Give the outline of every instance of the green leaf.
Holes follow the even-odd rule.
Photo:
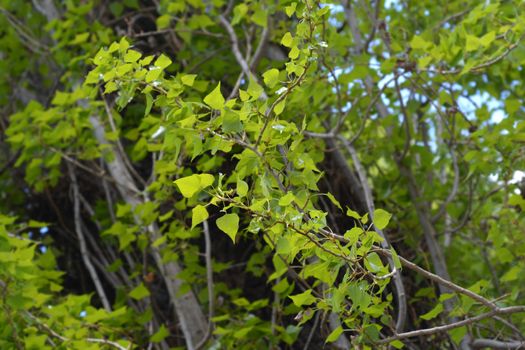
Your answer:
[[[140,57],[141,59],[141,53],[137,51],[133,50],[128,50],[124,57],[125,62],[132,63],[136,62]]]
[[[401,263],[398,255],[396,251],[391,246],[390,250],[394,264],[394,265],[396,269],[400,269],[402,268],[402,264]]]
[[[133,65],[128,63],[126,64],[122,64],[124,65],[117,66],[116,71],[116,72],[118,76],[122,76],[129,72],[133,69]]]
[[[153,60],[156,57],[153,55],[150,55],[146,56],[138,62],[140,66],[145,66],[150,65],[150,64]]]
[[[291,252],[293,247],[292,246],[289,240],[285,237],[280,237],[276,245],[275,249],[277,254],[285,255],[290,253]]]
[[[287,32],[283,37],[281,41],[281,44],[286,47],[290,48],[291,47],[293,42],[293,38],[290,32]]]
[[[365,265],[369,271],[376,273],[381,271],[385,268],[384,267],[380,258],[377,253],[373,252],[373,253],[368,254],[365,260]]]
[[[36,221],[37,220],[30,220],[27,222],[27,226],[33,228],[41,228],[46,227],[50,224],[49,223]]]
[[[480,39],[474,36],[466,34],[466,43],[465,50],[468,52],[472,51],[476,51],[481,45]]]
[[[80,33],[82,34],[77,34],[73,40],[68,43],[71,45],[77,45],[86,42],[89,37],[90,33]]]
[[[358,240],[360,235],[364,232],[362,228],[358,227],[353,227],[353,228],[349,230],[344,233],[344,237],[348,240],[351,245],[355,244]]]
[[[108,94],[117,90],[118,90],[117,84],[115,82],[111,81],[105,84],[105,88],[104,93],[107,94]]]
[[[417,35],[413,37],[410,43],[410,46],[414,49],[420,49],[424,50],[430,47],[432,44],[424,39],[420,36]]]
[[[135,288],[131,291],[129,292],[129,296],[134,299],[136,300],[140,300],[150,295],[150,294],[149,290],[145,287],[143,283],[141,283]]]
[[[237,183],[237,193],[239,196],[240,197],[245,197],[247,194],[249,189],[248,185],[245,181],[241,180],[238,180]]]
[[[458,345],[467,333],[467,327],[465,326],[461,327],[459,327],[448,331],[453,341]]]
[[[330,192],[327,192],[326,195],[332,203],[336,206],[341,210],[343,210],[339,202]]]
[[[434,308],[425,314],[419,317],[425,320],[429,320],[434,318],[438,316],[444,309],[442,303],[438,303]]]
[[[192,210],[192,224],[191,228],[193,229],[196,226],[201,223],[209,217],[208,211],[207,211],[206,207],[205,207],[201,205],[196,205]]]
[[[254,12],[255,13],[251,16],[251,20],[256,24],[262,27],[266,27],[267,25],[267,11],[261,8]]]
[[[247,91],[253,98],[257,99],[261,96],[264,91],[264,89],[258,84],[257,83],[253,77],[252,77],[249,82],[249,83]]]
[[[348,208],[347,209],[346,215],[353,218],[357,220],[359,220],[361,219],[361,215],[355,211],[352,210]]]
[[[122,37],[119,43],[119,48],[120,52],[124,52],[129,48],[130,44],[125,37]]]
[[[326,339],[325,343],[331,343],[336,341],[340,336],[343,332],[343,330],[342,326],[339,326],[333,330],[328,336]]]
[[[269,88],[273,88],[279,81],[279,70],[274,68],[273,68],[262,74],[264,82]]]
[[[214,181],[213,175],[209,174],[193,174],[193,175],[181,178],[174,181],[174,182],[178,187],[181,193],[184,197],[189,198],[203,189],[207,187],[212,185]]]
[[[151,94],[150,93],[146,93],[146,106],[144,114],[145,118],[146,117],[150,114],[152,106],[153,106],[153,98]]]
[[[285,107],[286,103],[286,99],[284,99],[281,101],[275,106],[273,111],[275,115],[280,115],[283,111]]]
[[[172,62],[170,58],[163,54],[161,54],[154,63],[154,65],[157,67],[161,67],[159,68],[164,69],[169,66]]]
[[[288,193],[281,197],[279,200],[278,204],[281,206],[287,206],[291,204],[295,198],[294,194],[292,192],[288,192]]]
[[[507,271],[501,278],[501,281],[504,282],[510,282],[516,280],[522,271],[522,267],[518,265],[516,266],[514,266]]]
[[[390,342],[390,345],[397,349],[402,349],[404,346],[403,342],[402,342],[399,340],[395,340]]]
[[[181,75],[181,80],[183,84],[189,86],[193,86],[195,79],[197,75],[193,74],[186,74],[182,76]]]
[[[376,209],[378,210],[374,210],[373,220],[375,227],[381,230],[383,230],[388,224],[392,215],[386,211],[382,209]]]
[[[298,58],[300,51],[298,47],[297,46],[293,46],[290,51],[288,55],[289,57],[290,58],[294,60]]]
[[[161,326],[157,332],[151,336],[150,341],[153,342],[157,343],[160,342],[170,335],[170,333],[164,325],[161,325]]]
[[[313,290],[309,289],[304,292],[293,296],[289,296],[290,300],[291,298],[293,302],[298,307],[305,305],[310,305],[317,301],[315,297],[311,295]]]
[[[509,197],[508,202],[508,204],[511,205],[516,206],[520,206],[521,210],[524,210],[525,212],[525,201],[521,195],[513,194]]]
[[[495,31],[491,31],[479,39],[479,41],[485,48],[489,47],[496,37],[496,33]]]
[[[162,70],[156,67],[153,68],[149,70],[148,71],[145,78],[146,80],[146,82],[150,83],[154,81],[159,77],[162,72]]]
[[[285,7],[285,12],[288,17],[291,17],[295,12],[297,5],[297,4],[298,3],[294,2],[288,6]]]
[[[241,132],[243,129],[243,125],[240,120],[240,118],[238,114],[228,110],[223,116],[222,129],[225,133],[234,133]]]
[[[241,21],[241,19],[245,17],[247,13],[249,8],[248,7],[245,3],[241,3],[241,4],[235,6],[233,10],[233,14],[234,14],[233,18],[231,21],[231,25],[234,26]]]
[[[160,29],[168,28],[170,26],[171,22],[171,16],[168,14],[167,14],[157,17],[156,22],[157,28]]]
[[[238,215],[233,213],[234,214],[227,214],[223,216],[216,220],[216,224],[219,229],[225,233],[232,239],[233,243],[235,243],[239,225],[239,219]]]
[[[219,82],[215,89],[209,94],[204,98],[204,101],[207,105],[216,110],[220,110],[224,106],[225,100],[220,90],[221,85],[220,82]]]

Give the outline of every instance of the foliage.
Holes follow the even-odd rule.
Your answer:
[[[0,0],[0,84],[2,115],[0,194],[7,199],[0,207],[0,271],[2,348],[198,348],[223,349],[288,348],[447,348],[520,347],[524,329],[524,186],[514,179],[524,167],[525,115],[522,109],[524,9],[520,2],[449,1],[445,7],[433,2],[291,1],[66,1],[59,7],[50,0],[16,3]]]

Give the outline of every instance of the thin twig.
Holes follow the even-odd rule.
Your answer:
[[[227,31],[230,38],[233,53],[243,72],[248,79],[254,78],[258,84],[258,79],[252,74],[249,66],[245,59],[240,51],[239,47],[238,38],[231,24],[223,15],[219,15],[219,20],[222,25]]]
[[[119,152],[123,160],[125,165],[130,173],[134,176],[136,180],[138,180],[143,187],[144,188],[147,186],[144,180],[136,171],[130,161],[127,155],[119,138],[117,138],[116,145]],[[115,124],[113,119],[112,112],[108,103],[104,95],[102,89],[100,92],[102,99],[104,103],[105,110],[108,117],[109,122],[112,132],[117,134],[118,132]]]
[[[462,287],[438,275],[428,271],[413,263],[399,255],[399,259],[402,265],[416,272],[437,283],[445,286],[454,291],[467,296],[472,299],[477,301],[493,310],[497,309],[499,307],[491,301],[468,289]],[[390,251],[382,249],[380,252],[386,255],[391,256]]]
[[[343,142],[347,149],[352,159],[362,187],[370,218],[373,222],[373,217],[375,209],[373,196],[367,177],[365,170],[361,163],[354,147],[346,139],[342,138]],[[405,289],[402,281],[400,273],[396,274],[396,270],[394,261],[392,257],[388,257],[388,261],[392,272],[387,275],[392,274],[396,291],[398,306],[398,313],[396,323],[396,330],[402,330],[406,321],[407,306]],[[383,239],[380,243],[383,249],[387,250],[390,249],[390,244],[386,236],[382,230],[376,227],[375,230]]]
[[[310,331],[307,339],[305,344],[303,348],[303,350],[308,350],[310,344],[312,340],[317,328],[319,324],[320,317],[321,311],[317,311],[316,314],[314,321],[314,322]]]
[[[489,312],[485,313],[469,318],[456,322],[440,326],[397,334],[391,337],[386,338],[379,341],[376,343],[382,344],[389,343],[395,340],[405,339],[407,338],[423,336],[444,332],[457,328],[475,323],[476,322],[497,315],[510,314],[517,313],[521,313],[525,312],[525,306],[511,306],[513,307],[498,308]]]
[[[213,268],[211,256],[212,255],[211,246],[211,241],[208,222],[205,219],[203,222],[203,229],[205,241],[205,253],[206,271],[206,275],[208,294],[208,328],[206,334],[199,344],[196,345],[195,350],[201,350],[210,338],[212,334],[214,327],[213,321],[214,313],[214,291],[213,272]]]
[[[43,322],[31,313],[26,311],[27,316],[37,323],[38,325],[46,331],[52,336],[64,342],[69,342],[71,339],[61,335],[55,331],[49,326]],[[84,340],[90,343],[94,343],[103,344],[111,346],[120,350],[128,350],[131,348],[132,344],[127,347],[121,345],[116,342],[106,339],[94,338],[85,338]]]
[[[102,303],[107,312],[111,312],[111,305],[109,302],[95,268],[91,262],[89,253],[81,225],[80,202],[80,195],[76,175],[73,166],[69,163],[67,163],[68,166],[69,176],[71,180],[71,184],[73,191],[74,213],[75,229],[79,241],[81,256],[83,261],[90,275]]]
[[[514,43],[509,45],[503,52],[503,53],[498,56],[492,58],[480,64],[469,69],[467,73],[476,73],[485,69],[495,64],[502,60],[509,55],[512,51],[518,47],[523,37],[521,37],[518,41]],[[418,69],[421,71],[445,75],[456,75],[461,73],[465,69],[440,70],[439,68],[438,70],[430,68],[426,69]]]

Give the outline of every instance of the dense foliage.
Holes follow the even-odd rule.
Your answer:
[[[0,332],[1,349],[322,349],[389,349],[518,349],[525,345],[525,181],[518,181],[525,169],[524,48],[525,6],[519,0],[485,1],[348,1],[104,0],[0,0]]]

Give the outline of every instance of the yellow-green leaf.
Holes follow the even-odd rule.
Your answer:
[[[384,267],[380,258],[377,253],[373,252],[369,254],[368,254],[365,260],[365,265],[370,272],[376,273],[382,271]]]
[[[491,43],[495,40],[496,36],[496,35],[495,31],[491,31],[479,39],[479,42],[485,47],[489,47]]]
[[[215,89],[209,94],[204,98],[204,102],[209,106],[214,109],[219,110],[224,106],[225,100],[221,93],[220,89],[221,85],[220,82],[219,82]]]
[[[338,200],[329,192],[327,192],[326,195],[333,204],[337,206],[340,210],[343,210]]]
[[[249,189],[248,185],[245,181],[241,180],[238,180],[237,183],[237,195],[238,193],[239,197],[243,197],[247,195]]]
[[[402,265],[398,255],[396,251],[391,247],[390,250],[392,257],[393,262],[396,269],[401,269]]]
[[[170,58],[163,54],[161,54],[154,63],[155,66],[160,68],[163,69],[169,66],[172,62]]]
[[[289,296],[289,297],[293,302],[296,306],[309,305],[313,304],[316,300],[316,298],[315,297],[311,295],[312,291],[313,290],[309,289],[304,292],[293,296]]]
[[[182,84],[189,86],[193,86],[194,81],[197,75],[193,74],[186,74],[181,77]]]
[[[239,223],[239,218],[237,214],[227,214],[223,216],[216,220],[216,224],[218,228],[229,236],[235,244]]]
[[[478,49],[481,45],[480,39],[472,35],[468,35],[467,33],[466,38],[466,46],[465,48],[467,52],[474,51]]]
[[[252,77],[249,82],[249,84],[247,90],[248,94],[249,94],[254,98],[256,99],[259,98],[264,91],[264,89],[257,83],[253,77]]]
[[[173,182],[178,186],[181,193],[184,197],[189,198],[198,192],[207,187],[213,184],[214,180],[213,175],[207,174],[193,174],[193,175],[178,179]]]
[[[280,115],[283,111],[285,107],[286,103],[286,99],[284,99],[278,103],[274,108],[274,111],[275,115]]]
[[[361,219],[361,215],[355,211],[352,210],[348,208],[346,214],[348,216],[353,218],[357,220]]]
[[[150,341],[152,342],[156,342],[156,343],[160,342],[170,335],[170,333],[164,325],[161,325],[161,326],[157,332],[151,336]]]
[[[287,32],[283,37],[281,41],[281,44],[286,47],[291,47],[293,42],[293,38],[290,32]]]
[[[280,81],[278,80],[279,76],[279,70],[274,68],[273,68],[263,73],[263,77],[264,83],[270,88],[272,88]]]
[[[342,326],[339,326],[333,330],[328,336],[325,342],[326,343],[331,343],[336,341],[340,336],[343,332],[343,330]]]
[[[417,35],[413,37],[410,43],[410,46],[414,49],[426,49],[431,46],[431,43],[427,41],[420,36]]]
[[[205,207],[201,205],[198,205],[192,209],[192,224],[191,228],[193,228],[204,221],[205,220],[209,217],[208,211],[207,211],[206,207]]]
[[[291,204],[295,198],[294,194],[292,192],[288,192],[288,193],[280,198],[278,204],[281,206],[287,206]]]
[[[129,292],[129,296],[134,299],[139,300],[140,300],[150,295],[150,294],[149,290],[145,287],[143,283],[142,283],[139,285],[131,291]]]
[[[262,27],[266,27],[267,25],[267,11],[261,8],[254,12],[255,13],[251,16],[251,20],[256,24]]]
[[[133,50],[128,50],[124,57],[125,62],[131,63],[135,62],[141,57],[141,53],[137,51]]]
[[[434,318],[438,316],[443,310],[444,309],[442,304],[440,303],[438,303],[434,308],[425,314],[419,317],[425,320],[429,320]]]
[[[401,341],[396,339],[396,340],[390,342],[390,345],[397,349],[401,349],[405,346],[404,345]]]
[[[392,215],[386,211],[382,209],[376,209],[378,210],[374,210],[374,218],[373,220],[375,227],[381,230],[385,228],[387,226]]]
[[[344,233],[344,237],[348,240],[351,245],[355,244],[358,240],[360,235],[364,232],[362,228],[356,226],[349,230]]]
[[[288,6],[285,7],[285,13],[286,13],[288,17],[291,17],[295,12],[297,5],[297,4],[298,3],[294,2]]]

